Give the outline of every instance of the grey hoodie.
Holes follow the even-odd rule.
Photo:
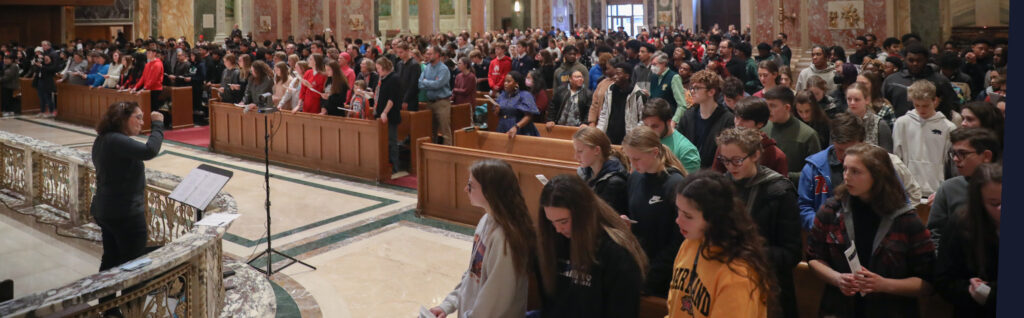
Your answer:
[[[814,66],[816,65],[811,64],[800,72],[796,84],[796,91],[801,91],[807,88],[807,84],[811,76],[816,76],[821,78],[826,82],[827,88],[826,95],[836,89],[836,84],[834,83],[834,79],[836,71],[832,64],[826,64],[825,69],[819,69]]]

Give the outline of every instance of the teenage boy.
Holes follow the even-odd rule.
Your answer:
[[[722,130],[733,127],[734,123],[733,114],[729,108],[717,101],[717,96],[722,90],[722,78],[712,70],[702,70],[691,77],[689,88],[694,105],[686,110],[681,120],[677,125],[677,129],[697,147],[701,160],[701,168],[706,168],[711,166],[718,147],[715,139]]]
[[[986,128],[959,128],[949,133],[952,146],[948,156],[955,163],[959,176],[944,180],[934,195],[927,224],[933,240],[937,246],[943,230],[947,228],[948,218],[967,204],[969,178],[972,176],[977,167],[984,163],[996,162],[1000,160],[1001,150],[1001,145],[996,133]]]
[[[932,195],[946,178],[945,167],[948,161],[948,152],[951,147],[949,132],[956,129],[955,125],[947,119],[944,114],[937,112],[936,108],[940,101],[936,96],[936,86],[929,80],[917,80],[907,90],[908,99],[914,104],[914,110],[898,118],[895,122],[893,131],[894,153],[907,163],[908,167],[915,176],[921,186],[922,195],[926,197]],[[914,201],[921,198],[909,198]]]
[[[670,104],[664,99],[660,98],[654,98],[647,102],[642,112],[642,123],[653,130],[659,135],[661,143],[671,150],[683,165],[687,173],[693,173],[700,169],[701,160],[697,148],[685,137],[675,129],[675,125],[671,118],[673,111]]]
[[[761,143],[762,149],[762,154],[758,163],[775,171],[784,176],[788,175],[788,164],[786,155],[782,150],[777,147],[776,141],[760,130],[766,125],[770,117],[770,113],[768,105],[764,99],[757,97],[747,97],[737,102],[735,110],[734,123],[735,127],[758,130],[762,137]],[[714,171],[725,173],[727,170],[723,162],[718,160],[719,154],[720,153],[716,152],[712,167]]]
[[[806,158],[811,155],[821,151],[821,145],[817,134],[815,130],[792,115],[792,109],[794,102],[794,93],[788,87],[778,86],[767,90],[764,94],[770,112],[769,123],[761,129],[769,136],[776,140],[780,149],[786,154],[790,180],[796,183],[800,178],[800,172]]]

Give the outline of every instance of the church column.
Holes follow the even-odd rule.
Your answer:
[[[216,0],[216,15],[215,19],[216,31],[215,39],[217,40],[224,41],[228,36],[228,28],[226,19],[225,4],[225,0]]]
[[[397,18],[400,22],[400,33],[405,34],[410,33],[409,24],[409,6],[407,1],[401,0],[397,0],[393,2],[392,11],[392,16]]]
[[[437,33],[439,29],[439,5],[438,0],[419,0],[418,15],[419,35],[432,35]]]
[[[470,28],[471,32],[483,34],[487,28],[485,22],[485,0],[471,0],[470,8],[471,12],[471,24]]]
[[[468,4],[466,0],[452,0],[455,2],[453,4],[454,8],[456,23],[456,31],[460,32],[464,30],[469,30],[470,28],[468,24],[466,13]]]

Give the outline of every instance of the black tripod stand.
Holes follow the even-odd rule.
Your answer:
[[[266,234],[267,240],[267,246],[266,250],[257,255],[246,263],[269,277],[274,274],[293,264],[298,263],[314,270],[317,268],[272,248],[271,224],[270,205],[271,207],[270,196],[270,192],[269,155],[270,130],[268,128],[268,119],[269,113],[277,111],[277,109],[272,107],[266,107],[258,109],[264,118],[265,142],[264,146],[265,164],[264,178],[266,193],[265,206],[266,214],[267,230]],[[280,255],[292,261],[276,269],[272,269],[273,259],[274,254]],[[265,270],[252,264],[264,255],[268,258]]]

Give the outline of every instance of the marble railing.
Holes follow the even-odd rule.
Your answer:
[[[224,305],[221,238],[231,223],[215,226],[196,226],[196,210],[168,198],[170,191],[181,181],[180,177],[147,169],[146,212],[149,247],[160,247],[146,255],[153,262],[132,272],[116,268],[85,277],[65,286],[0,303],[0,317],[43,317],[47,316],[96,317],[108,309],[120,308],[125,317],[218,317]],[[14,208],[16,212],[35,216],[39,222],[52,224],[79,237],[98,240],[100,236],[89,212],[94,186],[95,175],[90,154],[32,138],[0,131],[0,197],[8,207]],[[203,214],[238,213],[234,199],[228,194],[220,192]],[[113,299],[99,299],[106,296],[116,295],[119,290],[121,295]]]

